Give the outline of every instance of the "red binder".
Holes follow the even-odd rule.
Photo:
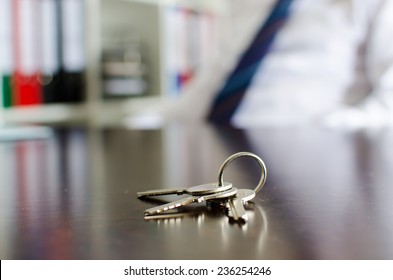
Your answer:
[[[39,36],[38,32],[38,28],[37,5],[38,1],[32,0],[13,0],[13,25],[15,29],[13,33],[14,55],[15,66],[13,80],[14,78],[13,101],[15,105],[20,106],[37,104],[41,103],[41,86],[39,82],[40,73],[38,64],[39,60],[38,42],[37,37]]]

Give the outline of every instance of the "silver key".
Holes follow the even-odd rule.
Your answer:
[[[220,187],[218,183],[211,183],[194,186],[189,188],[179,189],[165,189],[151,190],[140,192],[137,193],[138,198],[153,196],[165,195],[178,194],[176,195],[188,194],[194,196],[205,195],[224,191],[228,190],[232,188],[232,184],[227,182],[223,182],[223,183]]]
[[[248,189],[238,189],[236,195],[227,202],[227,207],[229,208],[228,213],[228,217],[232,218],[233,220],[243,222],[241,221],[246,221],[248,218],[246,211],[243,204],[249,201],[255,197],[256,193],[254,190]]]
[[[165,211],[183,206],[185,206],[195,202],[199,203],[213,199],[221,199],[228,198],[233,196],[237,193],[237,189],[235,188],[231,188],[231,189],[224,191],[211,194],[195,196],[190,196],[186,198],[182,199],[172,202],[159,206],[147,209],[145,212],[146,215],[153,215],[158,214]]]

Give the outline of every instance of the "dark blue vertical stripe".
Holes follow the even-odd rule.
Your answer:
[[[226,82],[216,96],[214,100],[208,116],[208,119],[213,122],[222,123],[229,123],[253,77],[255,73],[269,49],[278,31],[283,25],[289,14],[289,9],[293,0],[278,0],[274,6],[270,14],[266,20],[261,26],[249,46],[239,60],[237,65],[227,78]],[[235,100],[239,101],[237,103],[233,102]],[[235,97],[232,95],[238,95]]]

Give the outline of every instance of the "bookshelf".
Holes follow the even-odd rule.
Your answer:
[[[173,62],[174,50],[170,53],[171,47],[182,43],[170,37],[174,29],[184,26],[185,21],[174,22],[167,18],[169,12],[193,14],[201,18],[205,15],[213,17],[217,27],[229,12],[230,1],[220,0],[215,1],[175,0],[84,0],[85,50],[86,67],[85,72],[86,86],[85,101],[81,103],[70,103],[40,104],[28,106],[1,108],[0,117],[0,124],[39,123],[51,124],[58,123],[89,122],[97,124],[108,124],[118,122],[128,115],[137,114],[144,108],[157,106],[181,94],[182,87],[173,88],[173,80],[168,75],[171,64],[181,64],[182,62]],[[102,70],[102,55],[105,50],[111,47],[111,43],[122,37],[138,39],[146,68],[146,76],[147,88],[142,94],[125,96],[118,98],[105,98],[103,89]],[[187,42],[189,47],[198,47],[194,36],[194,42]],[[193,35],[193,26],[189,26],[186,36]],[[214,37],[218,34],[209,34]],[[215,48],[212,45],[209,51]],[[198,74],[196,69],[193,74]]]

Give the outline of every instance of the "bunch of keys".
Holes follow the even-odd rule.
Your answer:
[[[186,194],[189,195],[185,198],[178,200],[145,210],[145,215],[157,215],[169,210],[185,206],[194,203],[198,203],[207,202],[211,207],[219,206],[227,209],[227,216],[237,222],[244,222],[248,219],[244,204],[254,198],[256,194],[261,190],[265,183],[267,174],[266,166],[262,160],[255,154],[247,152],[239,152],[227,158],[221,166],[219,170],[218,179],[218,183],[209,183],[182,189],[167,189],[151,190],[137,193],[138,198],[175,194],[180,195]],[[224,182],[223,174],[225,169],[231,162],[240,157],[250,157],[256,160],[261,169],[261,175],[257,186],[253,189],[238,189],[233,186],[232,183]]]

